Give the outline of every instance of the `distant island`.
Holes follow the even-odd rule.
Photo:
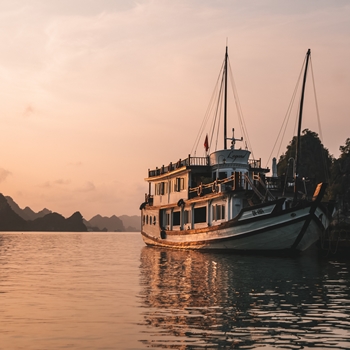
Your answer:
[[[119,217],[114,215],[111,217],[104,217],[100,215],[96,215],[88,221],[83,218],[80,212],[76,212],[71,216],[67,218],[46,208],[36,213],[31,208],[27,207],[21,209],[13,199],[0,193],[0,231],[43,231],[66,232],[85,232],[89,231],[100,232],[139,232],[141,227],[140,216],[131,216],[123,215]]]

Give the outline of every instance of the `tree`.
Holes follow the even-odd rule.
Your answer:
[[[334,160],[331,170],[331,184],[329,192],[330,199],[334,199],[338,200],[343,207],[343,210],[347,211],[350,203],[350,137],[346,141],[344,146],[340,146],[339,149],[342,152],[339,158]]]
[[[308,129],[304,129],[300,138],[301,146],[301,153],[299,156],[299,169],[298,176],[299,180],[305,179],[305,183],[300,188],[304,188],[305,184],[308,194],[312,194],[317,184],[321,182],[329,182],[329,174],[333,160],[328,151],[323,145],[320,140],[317,133],[313,132]],[[286,153],[281,156],[277,165],[278,176],[284,175],[291,179],[293,178],[293,170],[292,161],[295,160],[296,152],[296,147],[297,137],[293,137],[293,138],[287,147]]]

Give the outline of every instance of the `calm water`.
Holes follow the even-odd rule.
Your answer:
[[[182,349],[350,349],[350,261],[322,260],[313,255],[289,258],[242,256],[231,256],[227,254],[173,251],[145,247],[139,235],[135,233],[0,233],[0,349]]]

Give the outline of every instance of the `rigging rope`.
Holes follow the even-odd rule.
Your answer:
[[[266,165],[270,162],[273,153],[276,147],[279,137],[280,141],[277,153],[277,157],[280,153],[280,150],[284,139],[287,127],[290,117],[292,111],[292,107],[294,103],[298,89],[304,69],[306,62],[306,57],[300,71],[294,91],[285,116],[280,129],[276,140]],[[310,55],[310,64],[312,79],[314,96],[316,109],[317,119],[320,139],[323,144],[323,139],[320,119],[317,98],[315,82],[312,63]],[[325,178],[329,183],[329,170],[327,166],[326,152],[322,152],[322,157],[324,169]],[[295,120],[294,131],[293,135],[295,135],[298,122],[298,118],[300,109],[300,104],[297,109],[297,114]],[[280,138],[281,132],[283,137]]]
[[[208,122],[209,118],[211,114],[211,110],[213,106],[213,101],[216,95],[217,95],[217,91],[221,75],[223,70],[224,64],[223,64],[219,73],[213,92],[209,103],[206,111],[205,116],[202,122],[196,138],[194,144],[190,153],[196,155],[196,151],[198,147],[199,142],[201,139],[203,135],[203,133]],[[210,148],[210,143],[209,146]]]
[[[315,81],[314,77],[312,61],[310,56],[310,65],[312,78],[314,95],[316,109],[317,119],[318,124],[319,132],[320,139],[323,145],[323,139],[321,125],[319,111],[317,98]],[[322,157],[325,175],[325,177],[327,182],[330,182],[330,177],[329,170],[327,166],[326,152],[322,152]]]
[[[249,137],[248,132],[246,132],[247,128],[243,117],[243,114],[239,98],[238,99],[238,94],[233,76],[232,70],[231,67],[230,62],[228,62],[230,75],[231,86],[235,100],[236,108],[240,126],[241,132],[243,136],[246,141],[246,146],[248,143],[248,148],[251,152],[253,159],[255,158],[254,155],[252,147],[250,141]]]
[[[218,92],[218,98],[216,106],[215,119],[214,117],[213,123],[211,129],[212,131],[210,139],[210,144],[212,144],[214,132],[215,130],[216,124],[217,118],[218,120],[216,140],[215,151],[217,150],[217,145],[219,137],[218,135],[219,133],[221,119],[222,101],[223,98],[221,97],[223,96],[222,92],[224,81],[224,77],[222,74],[222,77],[219,91]],[[219,111],[220,109],[220,113]]]
[[[315,82],[314,78],[313,67],[311,57],[310,55],[310,65],[312,78],[313,86],[314,96],[316,109],[318,125],[319,129],[320,138],[323,143],[323,139],[321,126],[319,112],[317,97],[316,90]]]
[[[305,61],[300,71],[297,81],[296,85],[293,92],[292,97],[289,104],[284,118],[280,129],[274,145],[272,150],[267,161],[266,166],[267,167],[270,162],[272,155],[274,152],[277,143],[279,139],[280,138],[280,142],[278,148],[277,153],[277,157],[280,153],[280,151],[285,135],[286,131],[289,121],[292,110],[292,109],[298,89],[302,75],[304,69]],[[296,125],[295,127],[294,125],[294,135],[295,133]],[[282,136],[281,139],[280,137],[280,136],[282,132]]]
[[[212,116],[212,122],[210,126],[209,145],[209,149],[214,147],[214,132],[216,135],[215,152],[218,148],[219,136],[222,118],[222,114],[224,99],[223,88],[224,90],[224,76],[225,60],[224,60],[221,67],[217,81],[208,106],[206,113],[191,151],[191,154],[195,155],[200,141],[202,137],[210,116]],[[245,147],[251,151],[253,157],[254,159],[254,155],[244,119],[242,109],[240,103],[236,86],[233,77],[232,70],[229,59],[226,74],[230,74],[231,87],[234,97],[238,118],[238,120],[241,132],[245,140]],[[217,103],[213,104],[216,99]]]

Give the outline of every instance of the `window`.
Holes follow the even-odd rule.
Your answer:
[[[168,212],[166,215],[166,225],[169,226],[170,226],[170,215]]]
[[[172,181],[170,180],[168,184],[168,187],[169,193],[173,192],[173,190]]]
[[[177,212],[173,212],[173,225],[176,226],[180,225],[180,213],[178,210]]]
[[[156,195],[160,195],[160,183],[156,183],[155,186],[155,193]]]
[[[185,210],[183,216],[184,214],[184,224],[189,224],[190,222],[190,212],[189,210]]]
[[[162,182],[160,183],[155,184],[155,194],[158,195],[164,195],[166,193],[167,189],[167,183]]]
[[[179,192],[179,191],[184,190],[184,178],[176,178],[175,181],[174,187],[174,191]]]
[[[225,218],[225,205],[221,205],[217,204],[212,206],[212,217],[213,221],[222,220],[226,219]]]
[[[206,222],[206,207],[201,207],[199,208],[195,208],[194,211],[194,223],[199,223]]]
[[[223,179],[227,178],[227,172],[219,172],[219,179]]]

